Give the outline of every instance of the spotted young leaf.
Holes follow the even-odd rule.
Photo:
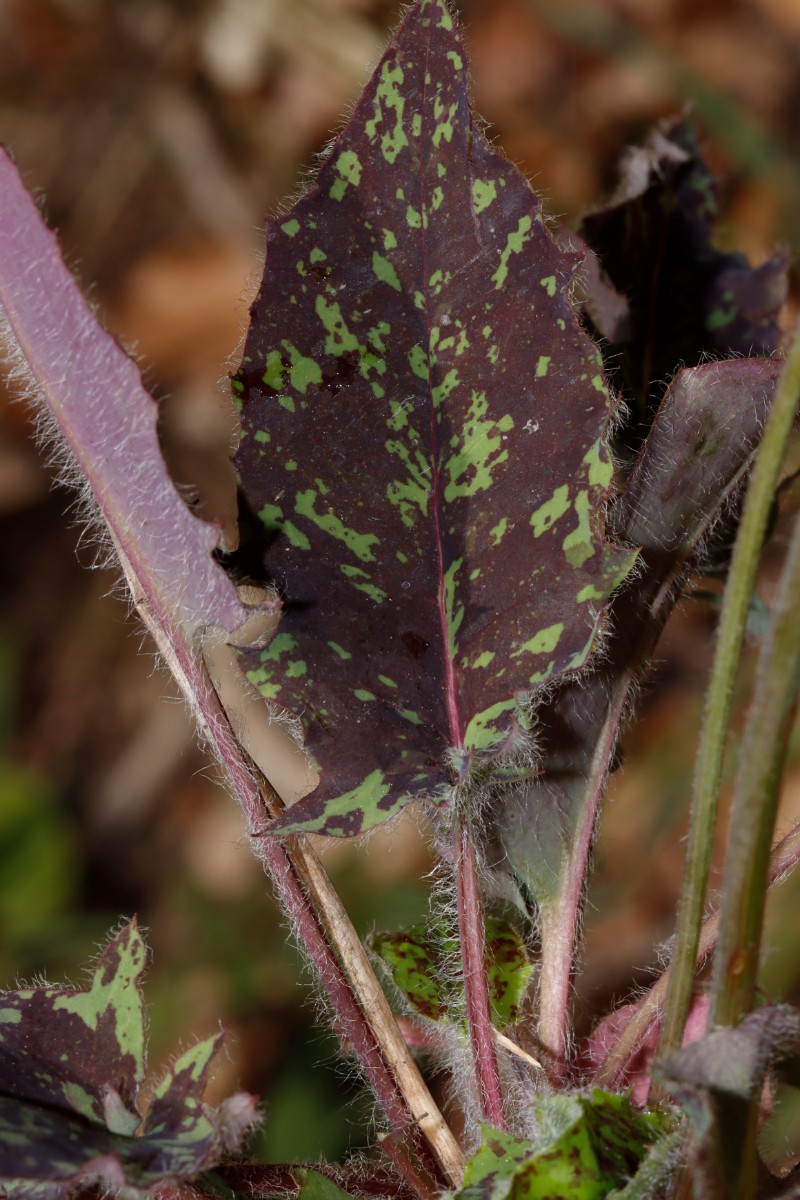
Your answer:
[[[552,1095],[539,1097],[533,1106],[539,1132],[533,1144],[484,1125],[482,1143],[467,1163],[463,1186],[454,1200],[564,1200],[604,1200],[624,1194],[625,1186],[633,1179],[649,1148],[669,1131],[669,1120],[660,1114],[634,1110],[628,1098],[594,1089],[590,1095]]]
[[[225,1099],[217,1110],[204,1106],[203,1099],[212,1059],[222,1046],[222,1034],[214,1035],[188,1048],[154,1089],[147,1114],[143,1117],[138,1106],[145,1069],[145,1015],[140,985],[148,957],[145,944],[135,920],[124,926],[109,942],[95,964],[88,987],[43,986],[5,992],[0,997],[0,1187],[7,1196],[54,1200],[81,1193],[93,1185],[102,1193],[124,1194],[130,1200],[154,1196],[163,1184],[191,1180],[240,1147],[247,1130],[256,1121],[255,1098],[242,1092]]]
[[[446,798],[475,766],[500,751],[523,716],[524,698],[552,676],[581,667],[589,654],[603,605],[632,563],[633,555],[604,542],[602,511],[613,473],[604,438],[610,404],[598,351],[577,323],[568,297],[579,257],[559,249],[545,226],[539,202],[518,170],[487,144],[471,115],[464,46],[444,0],[419,0],[408,12],[309,192],[269,228],[266,270],[234,387],[242,407],[243,437],[237,460],[245,499],[266,530],[265,569],[285,598],[281,628],[268,647],[244,653],[249,676],[266,697],[301,717],[309,750],[321,771],[320,785],[273,827],[352,836],[387,819],[412,798]]]
[[[462,999],[461,989],[453,981],[448,965],[458,953],[458,942],[442,927],[417,925],[398,932],[373,934],[369,942],[370,948],[383,962],[396,989],[413,1012],[433,1021],[451,1020],[458,1015]],[[533,972],[522,938],[510,925],[494,917],[485,921],[487,979],[492,1020],[497,1029],[502,1030],[518,1019],[521,1003]]]

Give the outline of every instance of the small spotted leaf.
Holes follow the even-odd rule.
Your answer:
[[[0,999],[0,1091],[11,1096],[72,1111],[88,1119],[105,1124],[108,1098],[112,1089],[128,1113],[134,1129],[139,1122],[133,1105],[144,1074],[144,1016],[139,984],[147,963],[147,950],[135,920],[125,926],[107,945],[95,964],[89,988],[40,987],[4,993]],[[125,1118],[120,1115],[116,1123],[126,1124]]]
[[[480,760],[497,755],[524,716],[525,698],[546,680],[585,664],[606,599],[635,557],[604,542],[602,513],[613,471],[604,439],[610,404],[598,350],[578,325],[568,297],[580,258],[559,249],[546,229],[539,202],[520,173],[485,141],[470,112],[465,48],[444,0],[417,0],[402,23],[310,191],[269,229],[266,269],[234,388],[242,407],[243,435],[237,461],[244,498],[266,533],[265,569],[286,600],[280,630],[267,647],[243,654],[250,678],[267,698],[299,715],[322,781],[271,828],[353,836],[385,820],[414,797],[445,800]]]
[[[136,1105],[144,1074],[144,1010],[139,985],[147,960],[146,946],[134,920],[113,937],[97,961],[87,989],[50,986],[7,992],[0,996],[0,1184],[10,1196],[34,1196],[39,1200],[63,1200],[68,1188],[94,1184],[105,1192],[123,1189],[131,1199],[152,1194],[164,1181],[191,1180],[239,1146],[255,1117],[254,1098],[242,1093],[229,1097],[216,1111],[203,1105],[203,1098],[209,1066],[223,1039],[220,1034],[199,1043],[182,1055],[156,1089],[144,1121]]]
[[[533,1104],[539,1135],[532,1144],[485,1126],[482,1145],[467,1163],[463,1186],[456,1200],[566,1200],[604,1200],[631,1181],[650,1146],[667,1131],[667,1122],[660,1116],[634,1110],[628,1098],[596,1090],[589,1095],[556,1095],[540,1098]]]
[[[451,1020],[458,1015],[463,1002],[463,987],[454,980],[448,964],[458,959],[458,940],[435,927],[417,925],[403,931],[373,935],[369,944],[388,969],[393,983],[416,1014],[435,1021]],[[521,1003],[533,970],[519,934],[505,922],[490,917],[485,923],[487,976],[493,1025],[501,1031],[517,1020]]]

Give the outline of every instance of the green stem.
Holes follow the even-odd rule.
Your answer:
[[[755,581],[761,547],[785,449],[795,415],[800,387],[800,335],[796,335],[781,376],[755,463],[738,532],[720,618],[717,645],[707,696],[694,778],[685,876],[679,910],[674,954],[658,1055],[665,1056],[680,1046],[693,988],[697,948],[701,929],[716,822],[726,736],[734,682],[744,637],[748,610]]]
[[[719,940],[714,959],[710,1025],[734,1025],[752,1008],[757,976],[770,853],[785,754],[800,682],[800,521],[798,517],[775,603],[770,626],[759,657],[754,693],[743,740],[732,809],[722,897]]]

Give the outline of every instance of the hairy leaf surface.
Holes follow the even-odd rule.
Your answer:
[[[215,1170],[215,1176],[233,1189],[237,1195],[259,1197],[296,1196],[302,1186],[307,1189],[311,1175],[320,1175],[338,1191],[339,1195],[358,1197],[364,1200],[418,1200],[418,1194],[389,1164],[355,1156],[344,1164],[322,1162],[311,1164],[226,1164]]]
[[[235,386],[243,407],[243,438],[238,461],[244,495],[267,531],[266,569],[286,598],[282,629],[266,649],[245,655],[251,678],[266,696],[301,716],[309,748],[322,771],[321,785],[280,823],[281,827],[353,835],[388,818],[411,797],[448,795],[477,755],[498,751],[520,717],[520,699],[553,675],[582,666],[589,652],[602,606],[633,557],[605,544],[600,513],[613,473],[603,438],[610,405],[598,351],[577,325],[568,296],[578,259],[558,249],[544,226],[540,206],[520,172],[488,146],[470,115],[464,47],[444,0],[419,0],[404,20],[310,192],[269,229],[266,271]]]
[[[351,1196],[334,1182],[318,1171],[304,1169],[296,1172],[300,1186],[297,1200],[352,1200]]]
[[[625,488],[610,510],[610,524],[617,537],[642,547],[637,585],[621,590],[613,599],[604,657],[576,680],[565,680],[538,714],[539,775],[494,804],[491,814],[496,839],[494,879],[498,893],[527,911],[535,903],[543,939],[541,971],[542,1037],[564,1041],[563,1024],[557,1031],[547,1026],[549,1004],[558,1013],[570,986],[572,955],[592,838],[609,771],[613,768],[619,727],[635,680],[649,658],[688,573],[697,567],[709,531],[722,511],[735,516],[737,496],[771,403],[781,364],[775,361],[749,359],[707,364],[678,373],[664,398]]]
[[[68,477],[76,465],[111,533],[137,604],[144,603],[171,643],[178,658],[184,657],[196,634],[212,624],[233,632],[243,625],[250,614],[239,601],[235,587],[212,557],[220,531],[192,515],[166,471],[157,436],[158,405],[143,387],[137,367],[99,323],[64,264],[54,235],[47,229],[8,155],[0,146],[0,359],[8,357],[12,370],[29,390],[29,398],[41,405],[43,428],[63,438]]]
[[[128,1111],[134,1128],[139,1123],[132,1106],[144,1074],[144,1034],[142,1001],[137,985],[146,967],[146,947],[137,926],[132,921],[109,943],[96,963],[89,989],[34,988],[5,993],[0,1000],[0,1091],[19,1098],[70,1110],[105,1125],[107,1098],[112,1088]]]
[[[678,584],[693,564],[702,541],[741,480],[769,410],[780,369],[778,361],[738,360],[703,365],[678,373],[665,396],[625,488],[611,509],[612,526],[617,537],[642,547],[637,587],[625,589],[614,598],[612,632],[607,642],[604,662],[575,682],[567,681],[540,717],[539,739],[541,774],[493,810],[502,846],[499,869],[512,872],[538,904],[561,906],[565,864],[576,846],[576,830],[586,813],[588,779],[594,788],[603,788],[613,748],[611,741],[596,776],[598,748],[611,710],[622,711],[623,699],[642,663],[646,660],[679,595]],[[597,797],[588,818],[594,824]]]

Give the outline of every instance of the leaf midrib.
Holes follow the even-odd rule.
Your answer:
[[[450,653],[450,641],[446,597],[444,559],[439,503],[441,474],[438,459],[436,408],[433,399],[431,348],[431,324],[429,310],[429,280],[427,268],[427,230],[423,164],[420,157],[419,181],[422,293],[424,298],[425,350],[428,367],[427,373],[431,436],[431,506],[437,570],[437,601],[444,668],[445,705],[452,747],[463,750],[463,736],[453,658]],[[424,134],[427,115],[426,103],[429,73],[430,50],[434,27],[432,21],[428,27],[420,109],[421,122],[419,143],[422,152],[427,145]]]

